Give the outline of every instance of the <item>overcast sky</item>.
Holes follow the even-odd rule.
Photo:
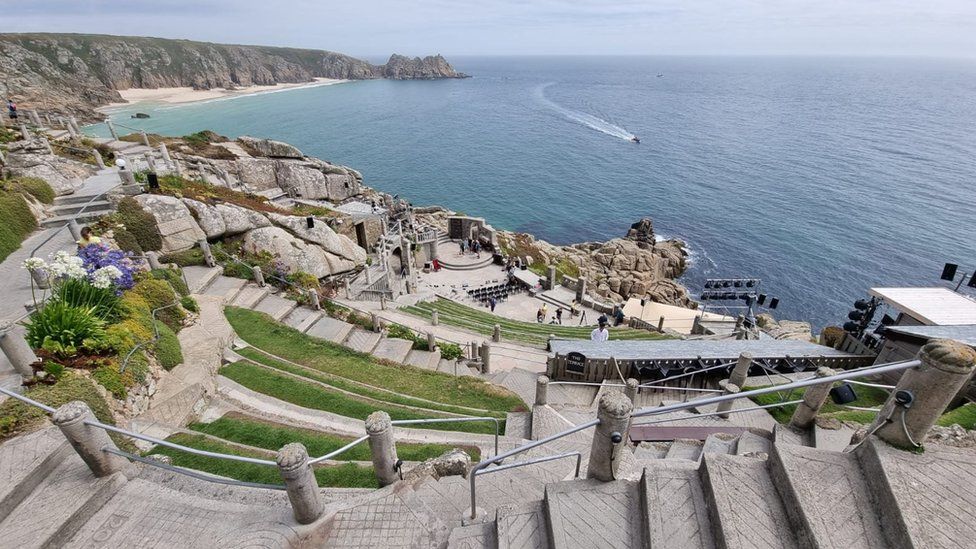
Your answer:
[[[415,55],[434,54],[761,54],[906,55],[976,57],[976,0],[399,0],[0,0],[0,31],[5,32],[36,31],[144,35],[207,41],[323,48],[360,56],[383,57],[393,52]]]

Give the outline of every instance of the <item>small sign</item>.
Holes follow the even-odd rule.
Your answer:
[[[566,371],[569,372],[578,373],[582,374],[585,370],[586,358],[582,353],[576,352],[571,352],[566,355]]]

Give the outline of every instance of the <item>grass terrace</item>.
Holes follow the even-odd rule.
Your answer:
[[[518,396],[505,389],[470,376],[459,377],[409,366],[381,362],[372,357],[306,334],[277,322],[264,313],[227,306],[224,314],[240,338],[258,349],[308,368],[351,381],[394,392],[406,397],[413,397],[447,405],[461,406],[502,413],[525,410],[525,405]]]
[[[439,322],[472,331],[487,336],[491,336],[495,324],[501,325],[503,339],[542,346],[546,346],[550,333],[561,339],[589,339],[593,326],[578,326],[543,324],[512,320],[470,307],[442,298],[432,302],[420,302],[415,305],[402,308],[400,310],[428,320],[436,309],[439,316]],[[669,336],[654,332],[629,328],[610,328],[610,340],[651,340],[670,339]]]
[[[834,404],[829,397],[821,409],[819,416],[836,418],[841,421],[868,424],[874,419],[876,413],[871,411],[852,410],[848,408]],[[879,407],[888,399],[888,393],[885,389],[861,386],[853,386],[858,398],[848,405],[852,406],[863,407]],[[750,398],[756,403],[762,405],[770,405],[785,401],[802,399],[806,389],[802,388],[790,392],[784,391],[786,398],[782,398],[781,393],[770,393]],[[782,407],[768,409],[769,413],[780,423],[788,423],[796,408],[796,404]],[[747,387],[742,390],[751,390],[757,387]]]

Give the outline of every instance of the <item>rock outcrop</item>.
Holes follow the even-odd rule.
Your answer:
[[[768,313],[756,314],[757,325],[766,333],[773,338],[779,340],[792,340],[811,341],[813,338],[811,324],[807,322],[800,321],[782,320],[778,321]]]
[[[45,180],[59,196],[73,193],[80,186],[84,179],[95,173],[95,167],[91,166],[49,153],[47,148],[41,140],[15,142],[8,145],[4,167],[4,173],[10,176],[36,177]]]
[[[169,253],[183,251],[190,249],[201,239],[206,238],[206,234],[200,227],[192,215],[190,210],[181,199],[163,195],[144,194],[133,197],[144,210],[151,213],[156,220],[162,240],[162,253]]]
[[[365,263],[367,255],[365,250],[360,247],[347,237],[338,234],[325,223],[321,221],[316,222],[312,228],[308,228],[305,218],[301,217],[272,214],[268,215],[272,223],[277,226],[285,229],[295,236],[307,242],[315,244],[328,253],[350,261],[357,265]]]
[[[222,203],[210,205],[191,199],[184,198],[183,201],[191,211],[198,224],[208,239],[213,239],[237,235],[256,228],[269,227],[271,224],[265,216],[258,212],[230,204]]]
[[[241,136],[236,140],[247,152],[253,156],[259,156],[273,158],[282,158],[301,159],[305,156],[298,148],[283,142],[267,139],[260,139],[247,136]]]
[[[245,252],[256,254],[263,252],[269,253],[288,268],[290,272],[302,271],[311,274],[317,278],[322,278],[332,274],[348,271],[354,268],[357,264],[352,261],[327,253],[320,247],[296,237],[280,227],[266,227],[252,230],[245,234],[242,247]]]
[[[404,79],[459,78],[465,76],[455,71],[441,56],[410,59],[394,54],[387,65],[374,65],[366,61],[330,51],[272,47],[231,45],[156,38],[98,35],[37,33],[0,35],[0,97],[11,97],[26,107],[79,115],[84,119],[100,118],[94,111],[95,107],[123,100],[116,90],[134,88],[189,87],[204,89],[310,82],[315,78],[358,79],[391,78]]]

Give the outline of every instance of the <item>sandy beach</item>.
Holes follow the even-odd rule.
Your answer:
[[[322,78],[316,78],[313,82],[295,83],[284,83],[273,85],[260,85],[244,87],[233,89],[215,88],[207,90],[196,90],[190,87],[180,87],[149,89],[135,89],[119,90],[120,94],[127,102],[109,104],[106,108],[116,107],[138,103],[147,102],[173,104],[179,104],[271,92],[293,89],[337,84],[347,82],[347,80]]]

